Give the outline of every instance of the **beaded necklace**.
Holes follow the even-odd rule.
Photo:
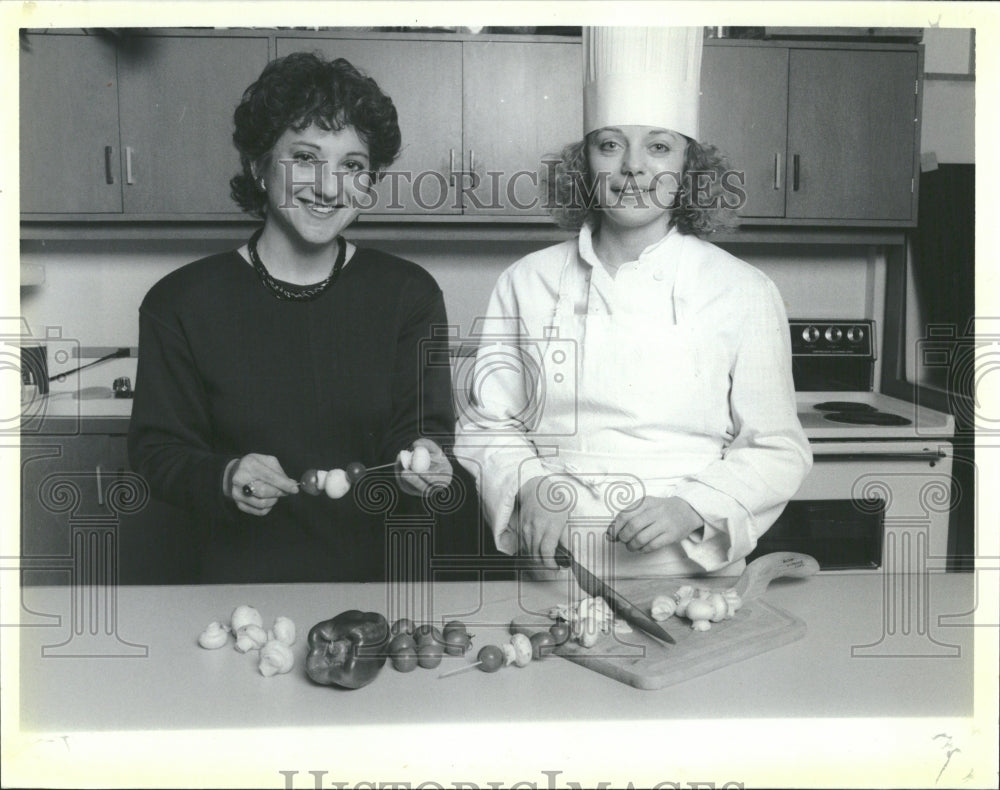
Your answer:
[[[257,243],[263,232],[263,228],[256,231],[248,241],[248,250],[251,262],[263,285],[269,289],[277,298],[290,301],[307,301],[316,298],[328,289],[337,279],[344,265],[346,256],[346,243],[342,237],[338,237],[338,254],[331,273],[322,281],[311,286],[290,288],[284,283],[272,277],[260,259],[257,249]]]

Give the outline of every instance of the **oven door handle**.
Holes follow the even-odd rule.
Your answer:
[[[946,458],[947,454],[940,450],[919,452],[857,452],[840,454],[836,453],[813,453],[814,460],[838,460],[861,461],[873,460],[898,461],[914,461],[935,463]]]

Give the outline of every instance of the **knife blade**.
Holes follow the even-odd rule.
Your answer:
[[[568,549],[558,544],[554,557],[558,566],[570,568],[581,588],[589,595],[602,598],[607,602],[615,614],[653,637],[671,644],[676,644],[675,640],[665,629],[642,610],[616,591],[611,586],[589,571],[579,563]]]

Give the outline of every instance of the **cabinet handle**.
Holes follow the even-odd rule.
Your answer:
[[[777,190],[781,189],[781,154],[779,152],[775,154],[774,163],[774,178],[773,189]]]
[[[798,154],[793,155],[793,191],[798,191],[800,178],[799,179],[800,171],[800,158]]]
[[[102,481],[101,477],[102,473],[101,465],[99,464],[95,466],[97,490],[97,501],[100,506],[104,507]]]
[[[455,186],[454,158],[455,153],[453,148],[449,148],[449,186]]]
[[[469,172],[472,173],[475,171],[474,153],[473,149],[469,149]]]
[[[112,166],[113,146],[105,146],[104,151],[105,166],[106,184],[110,185],[114,184],[114,176]]]
[[[132,158],[133,150],[131,146],[125,146],[126,158],[126,184],[131,185],[135,184],[132,168]]]
[[[939,450],[935,451],[904,452],[862,452],[841,454],[837,453],[825,453],[819,452],[814,454],[814,460],[819,461],[867,461],[871,460],[928,462],[932,466],[948,457],[947,454]]]

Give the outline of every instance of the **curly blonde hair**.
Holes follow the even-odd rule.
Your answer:
[[[739,225],[735,210],[745,194],[734,188],[729,176],[734,173],[727,157],[714,146],[685,137],[686,144],[683,168],[678,189],[671,210],[671,225],[681,233],[701,237],[723,230],[731,229]],[[565,146],[559,155],[547,156],[544,169],[548,211],[559,226],[569,230],[579,230],[585,223],[599,229],[602,211],[596,202],[593,174],[589,170],[586,154],[588,138]],[[737,196],[737,206],[732,205],[727,197]]]

